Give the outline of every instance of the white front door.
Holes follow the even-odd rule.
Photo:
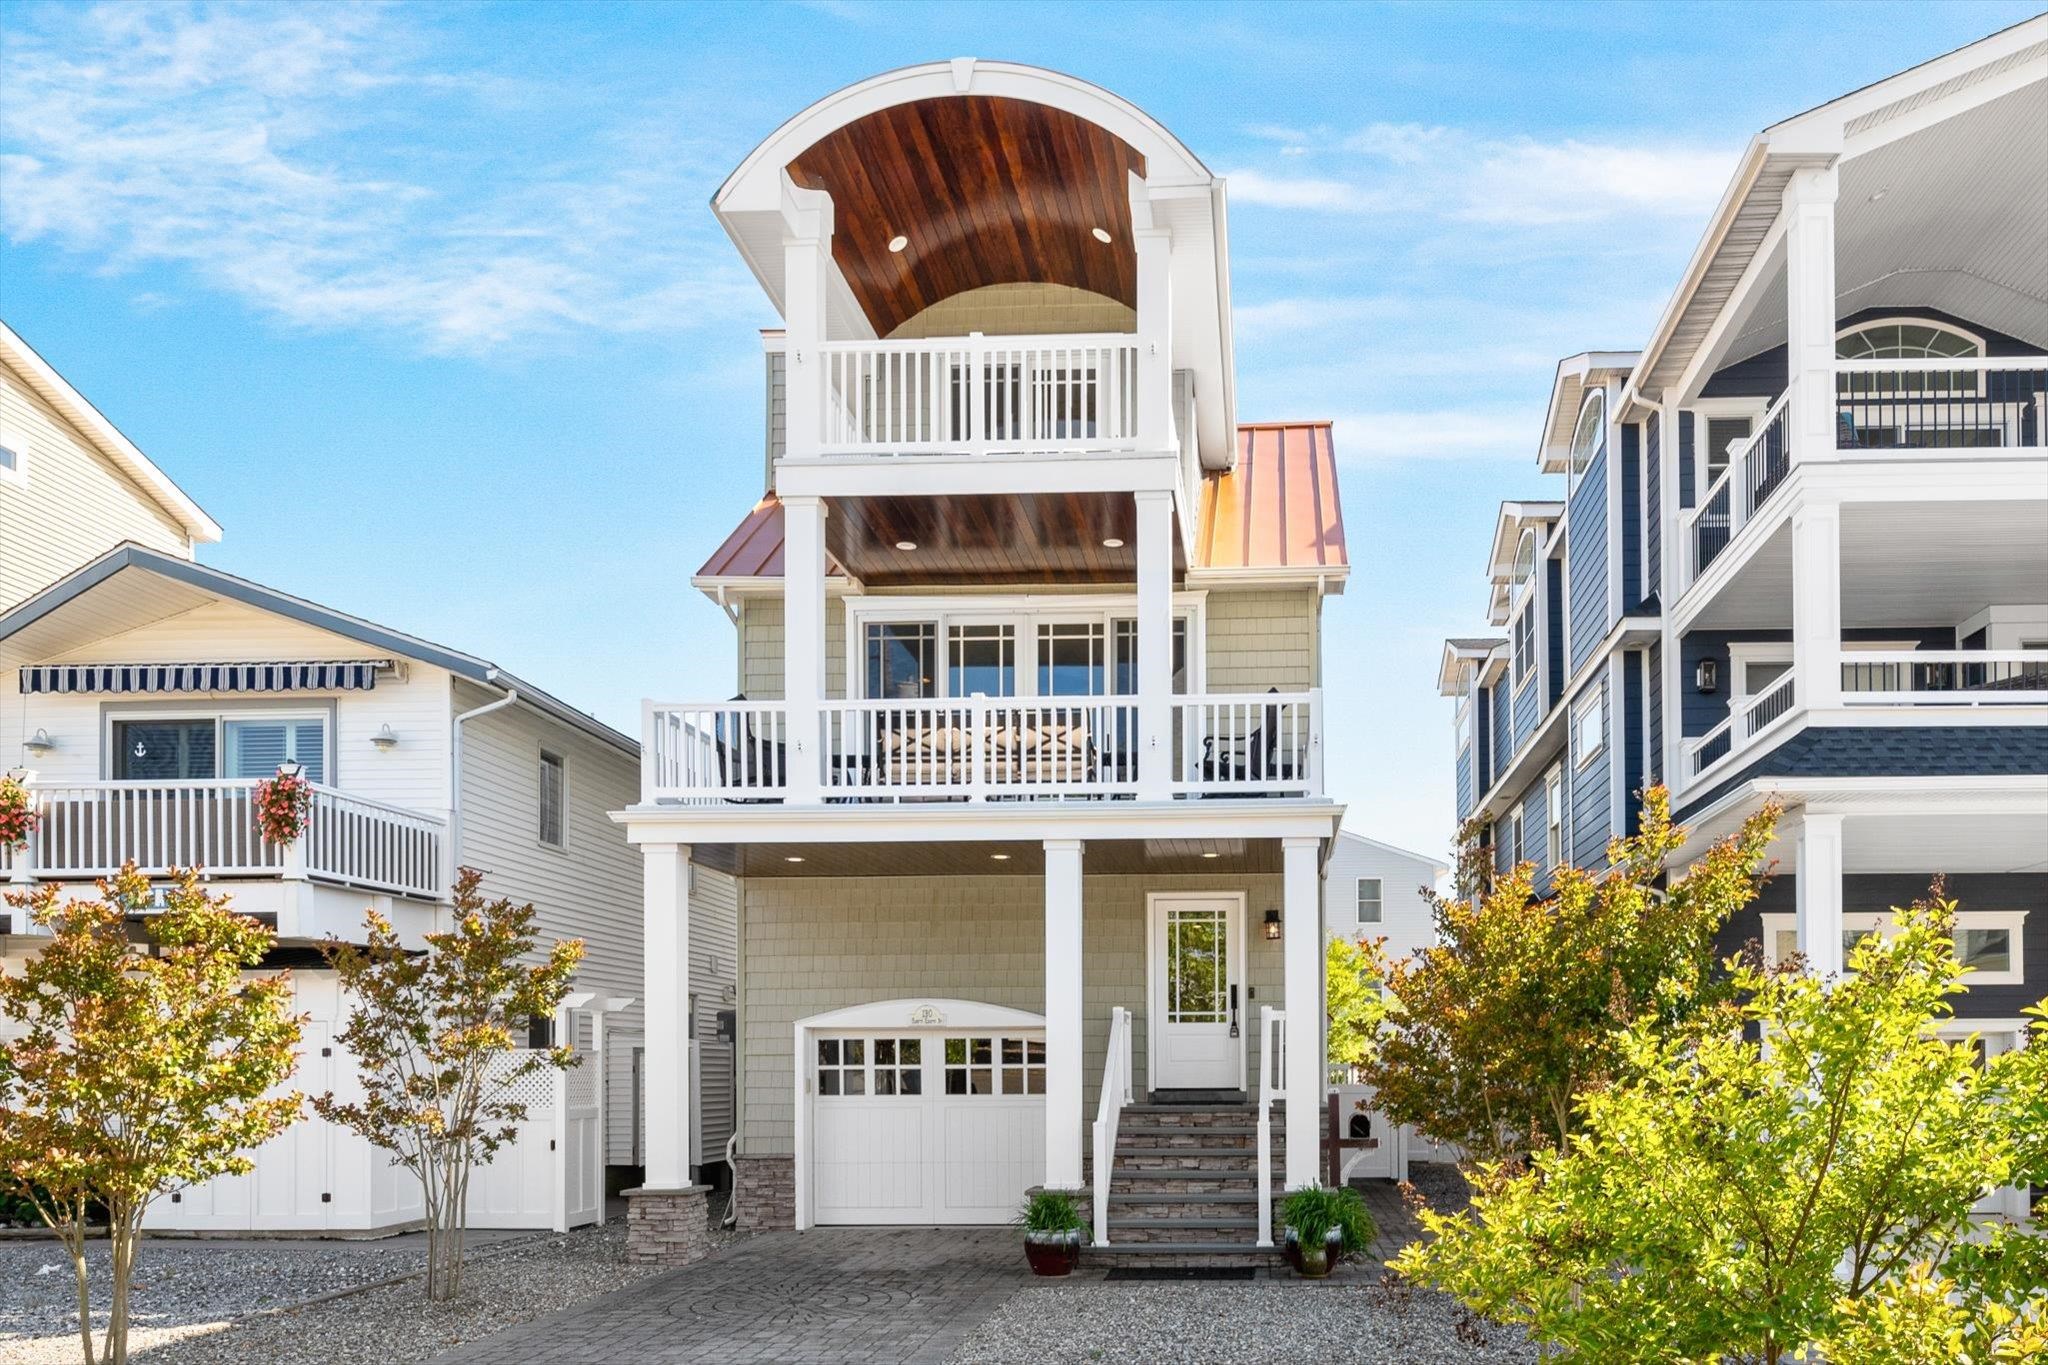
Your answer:
[[[1244,1010],[1244,899],[1240,894],[1158,894],[1150,898],[1151,919],[1148,984],[1151,1089],[1243,1089],[1246,1048],[1240,1031]]]

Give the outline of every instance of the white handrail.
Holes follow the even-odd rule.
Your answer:
[[[1108,1246],[1108,1204],[1121,1111],[1132,1099],[1133,1045],[1132,1014],[1125,1007],[1114,1007],[1096,1118],[1093,1125],[1093,1161],[1091,1175],[1093,1211],[1094,1245]]]
[[[1690,777],[1696,778],[1745,749],[1757,736],[1780,720],[1792,710],[1797,696],[1796,671],[1789,669],[1760,692],[1750,695],[1731,705],[1729,716],[1709,732],[1682,745]],[[1725,734],[1728,742],[1724,751],[1702,761],[1701,757],[1714,741]]]
[[[1845,651],[1840,657],[1842,699],[1845,704],[1897,706],[1918,705],[2039,705],[2048,700],[2048,650],[1928,650],[1920,651]]]
[[[1260,1023],[1260,1089],[1257,1121],[1258,1247],[1272,1247],[1272,1145],[1271,1106],[1277,1100],[1286,1101],[1286,1010],[1262,1005]]]

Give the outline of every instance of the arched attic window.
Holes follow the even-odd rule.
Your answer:
[[[1933,361],[1981,358],[1986,353],[1982,338],[1941,323],[1907,318],[1873,320],[1838,332],[1836,344],[1837,359],[1850,362]],[[1856,398],[1884,394],[1945,394],[1972,395],[1978,392],[1981,372],[1973,370],[1944,370],[1910,365],[1878,369],[1837,372],[1838,393]]]
[[[1537,551],[1536,534],[1533,529],[1527,529],[1522,532],[1513,564],[1511,584],[1516,590],[1529,581],[1534,569]]]
[[[1606,437],[1605,398],[1604,390],[1596,389],[1587,394],[1574,432],[1569,453],[1569,470],[1570,482],[1575,485],[1577,478],[1585,472],[1593,460],[1604,447]]]

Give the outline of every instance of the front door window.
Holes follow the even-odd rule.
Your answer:
[[[1220,905],[1168,909],[1167,916],[1167,1012],[1170,1023],[1213,1023],[1225,1020],[1227,1013],[1227,958],[1229,934],[1226,908]]]

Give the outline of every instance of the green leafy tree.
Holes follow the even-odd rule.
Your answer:
[[[1621,1035],[1634,1022],[1671,1026],[1728,995],[1730,987],[1714,954],[1714,937],[1732,914],[1754,898],[1779,811],[1767,806],[1664,889],[1658,887],[1668,856],[1685,844],[1685,830],[1672,824],[1664,788],[1646,791],[1638,834],[1611,842],[1604,874],[1558,868],[1548,897],[1536,898],[1529,863],[1483,880],[1470,847],[1461,851],[1458,882],[1479,892],[1435,901],[1437,942],[1411,957],[1389,962],[1375,945],[1362,969],[1384,981],[1389,999],[1382,1029],[1356,1062],[1389,1117],[1482,1160],[1504,1160],[1565,1141],[1577,1125],[1574,1097],[1612,1082],[1629,1066]]]
[[[1376,1041],[1386,1008],[1378,985],[1383,940],[1333,938],[1326,947],[1325,986],[1329,1062],[1333,1068],[1362,1066]]]
[[[31,1204],[67,1248],[75,1273],[83,1359],[120,1365],[127,1360],[130,1284],[147,1206],[166,1192],[254,1168],[248,1152],[302,1117],[303,1096],[277,1092],[294,1071],[303,1018],[290,1012],[291,987],[285,974],[251,978],[273,941],[271,930],[230,910],[228,896],[207,893],[194,871],[175,872],[162,909],[145,921],[149,952],[131,940],[126,917],[151,901],[151,886],[131,864],[100,885],[101,899],[58,902],[54,885],[8,899],[51,935],[17,973],[0,970],[0,1011],[19,1034],[0,1047],[0,1184]],[[95,1351],[86,1245],[89,1212],[104,1209],[111,1265],[111,1308],[98,1356]]]
[[[1850,954],[1851,975],[1833,981],[1730,964],[1741,1002],[1721,1005],[1677,1029],[1643,1015],[1624,1034],[1627,1079],[1580,1096],[1580,1122],[1566,1149],[1538,1153],[1529,1169],[1482,1164],[1472,1208],[1455,1216],[1421,1215],[1434,1240],[1406,1248],[1395,1267],[1585,1359],[1607,1361],[1782,1360],[1816,1341],[1839,1339],[1838,1361],[1906,1359],[1868,1350],[1893,1331],[1942,1342],[1957,1324],[1916,1281],[1916,1265],[1957,1265],[1979,1195],[2024,1175],[2028,1100],[2014,1091],[2039,1079],[2017,1066],[1979,1068],[1973,1047],[1934,1036],[1962,977],[1953,950],[1953,906],[1929,903],[1899,914],[1894,938],[1866,937]],[[2039,1315],[2040,1280],[2026,1284],[2008,1247],[2000,1271],[1975,1277],[1976,1302],[2013,1310],[1996,1332],[2015,1339],[2020,1314]]]
[[[363,1095],[345,1103],[330,1093],[314,1100],[316,1112],[392,1152],[396,1163],[413,1172],[422,1183],[428,1234],[427,1293],[431,1300],[452,1300],[460,1291],[470,1176],[477,1164],[488,1163],[526,1117],[526,1106],[512,1097],[526,1077],[548,1068],[567,1069],[578,1061],[569,1045],[519,1053],[529,1019],[554,1017],[583,953],[582,940],[559,941],[542,953],[534,930],[535,908],[502,899],[486,902],[480,891],[481,872],[464,867],[456,880],[453,929],[427,935],[425,953],[407,951],[389,921],[373,910],[367,914],[364,945],[329,944],[325,955],[355,1006],[338,1038],[358,1059]]]

